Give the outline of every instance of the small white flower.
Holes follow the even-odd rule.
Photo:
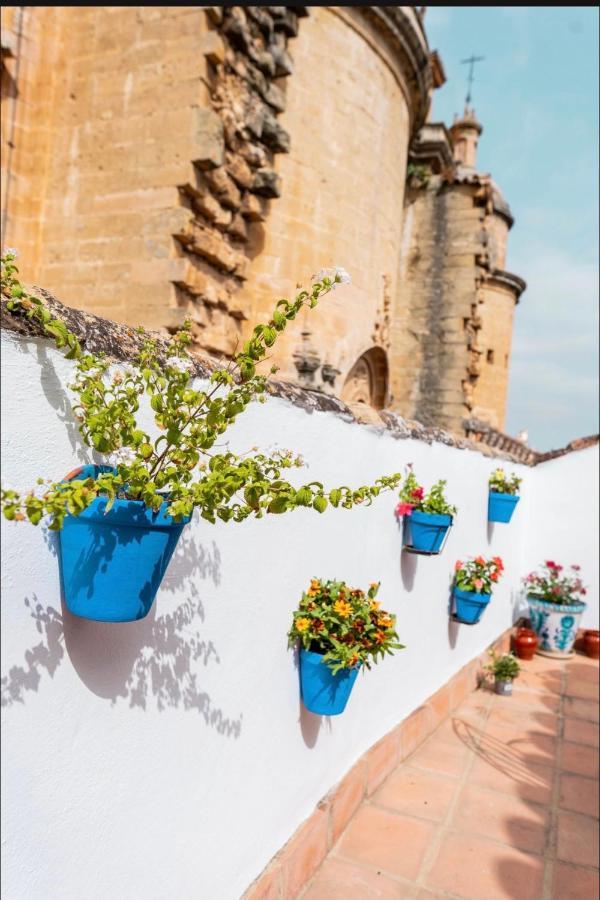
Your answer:
[[[335,267],[335,282],[343,284],[347,284],[351,283],[351,277],[347,271],[342,267]]]
[[[127,447],[123,447],[110,455],[110,461],[112,465],[116,466],[120,464],[126,465],[130,464],[136,460],[137,456],[136,452],[131,448]]]
[[[7,247],[3,249],[3,255],[10,255],[16,258],[18,257],[18,252],[15,248]]]

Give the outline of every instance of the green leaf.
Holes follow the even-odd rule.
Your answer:
[[[313,502],[313,508],[319,512],[319,513],[323,513],[327,507],[328,503],[327,499],[322,495],[317,495]]]

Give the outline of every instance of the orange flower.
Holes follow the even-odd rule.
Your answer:
[[[370,603],[370,609],[374,611],[376,611],[380,609],[381,604],[379,601],[371,600]]]
[[[359,662],[359,658],[357,654],[353,654],[350,658],[349,663],[349,665],[353,667],[354,666]]]
[[[384,633],[380,631],[379,630],[376,634],[375,638],[376,642],[380,644],[384,642],[386,639],[386,637]]]
[[[486,562],[486,561],[481,555],[477,557],[476,557],[474,561],[477,564],[481,566],[485,566]]]
[[[312,597],[314,597],[318,595],[319,591],[316,589],[311,587],[307,592],[307,596]]]
[[[491,572],[489,577],[492,581],[497,582],[499,578],[499,573],[494,571],[495,572]]]
[[[374,589],[378,588],[380,583],[378,582],[372,582],[374,583],[370,583],[370,589]]]
[[[379,618],[377,622],[378,626],[382,628],[387,628],[391,627],[393,623],[391,618],[389,616],[385,615]]]
[[[334,604],[333,608],[335,612],[343,618],[346,618],[351,615],[352,611],[352,606],[347,602],[343,600],[337,600]]]
[[[307,631],[310,626],[310,620],[306,618],[298,618],[295,623],[296,630],[301,633]]]
[[[499,570],[499,571],[503,571],[504,569],[503,560],[499,557],[497,556],[492,558],[492,560],[496,566]]]

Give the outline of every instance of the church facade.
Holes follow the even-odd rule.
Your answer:
[[[305,316],[283,335],[274,358],[282,378],[338,396],[369,422],[385,409],[461,435],[470,419],[503,430],[514,310],[525,283],[506,269],[507,236],[512,223],[511,211],[491,176],[477,169],[476,151],[482,127],[469,105],[451,127],[430,120],[432,92],[445,81],[442,61],[428,46],[423,7],[231,7],[5,7],[2,12],[2,241],[19,250],[22,278],[50,289],[65,303],[129,324],[170,332],[190,316],[197,350],[215,357],[230,357],[256,321],[266,321],[277,297],[289,295],[321,268],[338,265],[350,271],[352,284],[326,298],[327,308]]]

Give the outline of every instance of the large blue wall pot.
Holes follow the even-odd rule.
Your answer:
[[[520,497],[512,494],[494,492],[490,491],[488,502],[488,521],[493,522],[507,523],[511,521],[512,516]]]
[[[557,658],[565,658],[573,655],[573,649],[581,617],[587,605],[582,602],[565,605],[547,602],[528,595],[530,611],[531,626],[538,637],[538,646],[536,652],[542,655]]]
[[[466,591],[454,587],[453,592],[456,618],[466,624],[476,624],[480,619],[483,612],[491,599],[492,594],[479,593],[472,591]]]
[[[136,621],[148,614],[182,531],[189,518],[177,524],[166,512],[166,501],[155,513],[142,502],[117,499],[106,513],[107,497],[98,497],[79,516],[67,515],[59,535],[62,587],[67,608],[75,615],[92,620],[115,622]],[[93,477],[101,471],[115,471],[108,467],[85,466],[67,476],[67,480]]]
[[[431,553],[439,553],[448,530],[452,524],[452,516],[444,514],[432,514],[413,510],[410,516],[404,516],[404,547]]]
[[[334,675],[328,665],[324,662],[322,654],[300,649],[300,676],[301,696],[305,707],[311,712],[322,715],[338,715],[344,711],[357,676],[360,667],[341,670]]]

